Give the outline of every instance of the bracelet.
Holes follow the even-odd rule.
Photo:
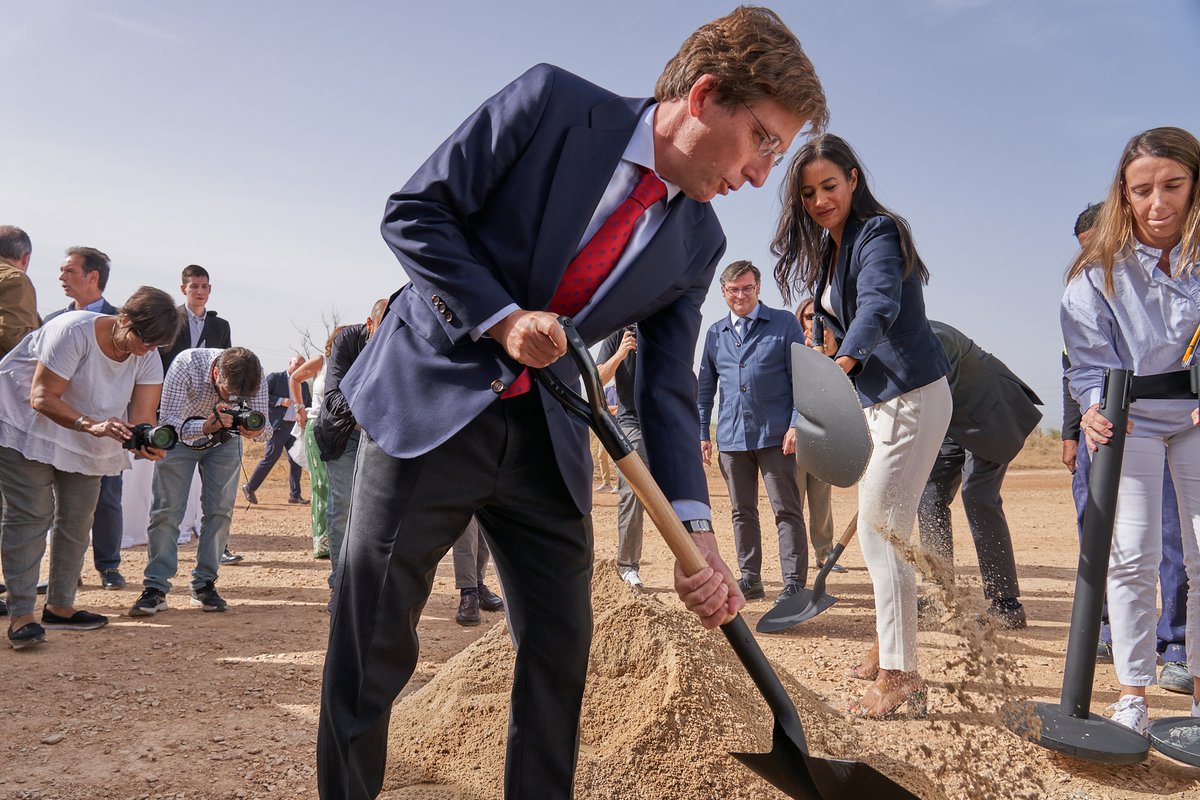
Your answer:
[[[82,431],[85,424],[86,415],[80,415],[73,423],[74,430],[78,431]]]

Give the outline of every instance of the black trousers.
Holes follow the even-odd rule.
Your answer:
[[[318,786],[321,800],[363,800],[378,796],[384,775],[391,704],[413,674],[418,656],[417,626],[439,562],[476,513],[488,540],[502,582],[517,653],[512,693],[504,792],[506,798],[570,799],[578,744],[578,728],[592,627],[590,592],[593,559],[591,529],[571,499],[557,469],[537,390],[520,397],[499,401],[445,443],[418,458],[398,459],[386,454],[364,434],[357,468],[351,517],[334,597],[317,744]]]
[[[964,508],[977,553],[985,597],[990,601],[1019,597],[1020,593],[1010,530],[1002,507],[1001,490],[1008,464],[1000,464],[983,459],[947,439],[941,447],[919,505],[919,528],[922,545],[953,565],[953,541],[949,506],[961,486]]]

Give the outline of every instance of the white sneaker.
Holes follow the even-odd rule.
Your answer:
[[[1200,717],[1200,703],[1193,699],[1191,707],[1191,715],[1193,718]]]
[[[623,581],[627,583],[632,589],[639,591],[644,591],[644,584],[636,570],[628,570],[621,576]]]
[[[1116,704],[1108,706],[1108,710],[1113,712],[1110,719],[1119,724],[1131,729],[1141,735],[1146,735],[1149,724],[1148,715],[1145,699],[1135,695],[1122,695]]]
[[[613,488],[607,482],[603,482],[594,490],[598,493],[609,493]]]

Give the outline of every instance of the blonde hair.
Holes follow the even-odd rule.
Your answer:
[[[1145,131],[1131,138],[1123,151],[1116,173],[1091,232],[1091,236],[1067,272],[1067,283],[1081,275],[1088,266],[1099,264],[1104,271],[1104,290],[1107,297],[1115,292],[1113,272],[1116,261],[1122,258],[1132,248],[1135,235],[1131,208],[1126,194],[1125,173],[1131,163],[1140,157],[1156,157],[1170,159],[1187,171],[1193,182],[1189,208],[1181,230],[1181,256],[1177,264],[1176,275],[1191,271],[1200,256],[1200,141],[1186,130],[1175,127],[1161,127]]]
[[[689,36],[666,65],[656,84],[655,99],[660,102],[686,97],[694,84],[702,75],[709,74],[716,78],[720,101],[724,106],[748,105],[765,98],[773,99],[790,112],[806,120],[813,131],[821,131],[829,121],[826,99],[813,65],[801,48],[800,42],[774,11],[759,6],[740,6],[729,14],[703,25]]]

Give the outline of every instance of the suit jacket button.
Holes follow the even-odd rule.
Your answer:
[[[453,315],[450,311],[443,310],[443,316],[446,321],[449,322],[453,321]]]
[[[442,299],[437,294],[431,296],[431,300],[434,305],[439,305],[443,303]]]
[[[505,384],[497,378],[491,383],[490,387],[492,391],[498,394],[503,392],[505,388]]]

